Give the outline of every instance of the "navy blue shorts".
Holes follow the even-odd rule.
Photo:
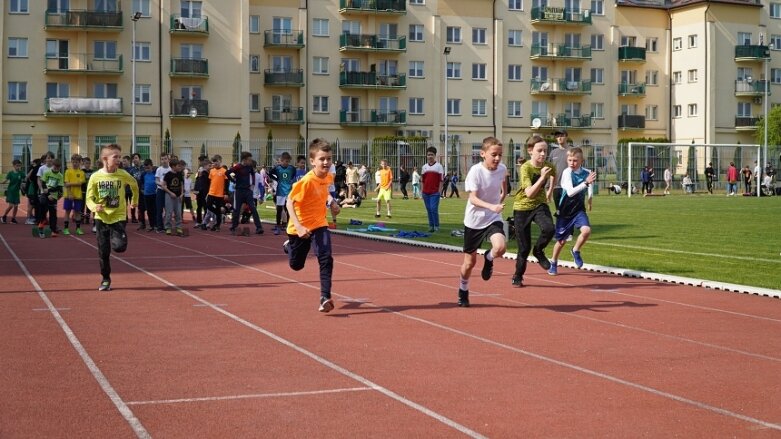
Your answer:
[[[580,228],[584,226],[590,226],[589,220],[585,212],[580,211],[573,217],[565,217],[559,216],[556,222],[554,239],[561,242],[566,240],[569,236],[573,235],[575,228]]]

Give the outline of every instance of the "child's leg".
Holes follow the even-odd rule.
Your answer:
[[[387,215],[390,216],[391,216],[392,213],[391,208],[391,201],[390,199],[386,199],[385,204],[386,202]]]
[[[514,211],[514,215],[513,219],[516,230],[516,238],[518,249],[518,253],[516,261],[515,276],[522,280],[524,274],[527,266],[527,258],[531,251],[531,222],[532,216],[530,211]]]
[[[64,224],[63,228],[67,230],[69,227],[70,220],[72,215],[72,210],[70,209],[66,209],[65,212],[64,220]]]
[[[314,244],[314,248],[319,264],[321,291],[321,297],[331,298],[332,275],[333,267],[333,262],[330,232],[327,227],[322,227],[312,232],[312,241]]]
[[[276,208],[276,224],[277,228],[280,228],[282,223],[282,215],[284,210],[284,206],[277,205]]]
[[[14,204],[12,205],[13,207],[12,220],[15,220],[16,216],[17,216],[19,204]]]
[[[554,245],[553,251],[551,259],[551,262],[554,263],[558,261],[560,254],[566,244],[566,240],[562,240],[564,241],[556,241]]]
[[[311,238],[302,238],[296,235],[288,235],[289,239],[289,246],[288,251],[289,265],[294,271],[298,271],[304,268],[305,264],[311,245],[312,239]]]
[[[539,255],[544,255],[544,250],[550,242],[552,240],[555,230],[551,214],[547,204],[543,204],[534,210],[533,217],[534,222],[540,227],[540,234],[533,249],[533,254],[539,259]]]
[[[57,200],[51,201],[50,199],[48,207],[49,223],[52,232],[57,232],[58,221],[57,212]]]
[[[380,210],[381,204],[380,206],[381,201],[379,195],[376,201],[376,209],[375,216],[379,217],[380,215]]]
[[[573,251],[579,251],[589,238],[591,233],[591,228],[588,226],[582,226],[580,229],[580,233],[573,248]]]
[[[493,233],[489,238],[491,245],[491,249],[488,250],[491,254],[491,259],[502,257],[506,251],[506,238],[504,233]]]
[[[110,226],[97,219],[95,220],[97,243],[100,265],[100,271],[103,280],[110,280],[111,268],[110,262],[111,238],[111,231]]]

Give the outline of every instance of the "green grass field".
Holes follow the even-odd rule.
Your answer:
[[[591,239],[582,251],[584,261],[588,263],[781,290],[781,197],[727,197],[722,193],[715,194],[675,195],[657,197],[596,195],[593,204],[593,210],[589,215],[593,230]],[[344,209],[337,220],[341,229],[362,227],[346,225],[351,218],[362,220],[365,225],[383,221],[386,226],[408,231],[417,230],[425,233],[428,229],[426,213],[421,200],[402,200],[398,194],[394,194],[392,219],[374,219],[374,201],[367,200],[358,209]],[[451,230],[463,228],[464,196],[460,199],[451,198],[441,200],[440,209],[441,231],[428,238],[417,239],[460,246],[463,241],[450,235]],[[512,202],[508,200],[503,217],[512,216]],[[571,260],[569,243],[562,255],[562,260]],[[513,241],[508,244],[508,251],[515,252],[518,245]],[[264,218],[269,218],[268,209],[260,211]],[[552,242],[545,252],[550,256],[553,246]],[[536,239],[538,231],[533,228],[532,239]]]

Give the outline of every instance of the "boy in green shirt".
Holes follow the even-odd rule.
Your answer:
[[[512,279],[512,286],[523,287],[523,276],[526,270],[528,256],[531,252],[538,260],[541,267],[547,271],[550,267],[550,263],[544,254],[544,250],[551,240],[555,230],[548,203],[551,199],[556,169],[553,164],[545,160],[548,148],[547,142],[540,135],[534,135],[527,142],[526,147],[531,159],[523,164],[520,169],[519,186],[513,205],[513,218],[518,246],[518,252],[515,273]],[[533,248],[531,244],[531,222],[536,223],[540,229],[540,234]]]
[[[57,227],[57,206],[59,199],[63,196],[64,184],[64,176],[61,172],[61,160],[55,159],[52,163],[52,168],[45,171],[41,177],[41,185],[43,189],[39,198],[40,208],[43,212],[42,216],[43,220],[38,224],[40,238],[45,238],[44,227],[48,224],[52,232],[51,236],[54,237],[58,236],[59,231]],[[46,218],[48,212],[48,222]]]
[[[0,219],[1,223],[5,224],[8,222],[7,215],[13,210],[10,222],[14,224],[17,224],[16,216],[21,196],[20,198],[21,185],[26,176],[24,172],[21,169],[22,162],[18,159],[12,161],[13,170],[7,174],[5,179],[1,184],[9,183],[5,192],[6,200],[8,205],[3,215]]]
[[[127,220],[125,186],[130,186],[132,193],[130,208],[137,206],[139,194],[136,180],[124,170],[119,168],[121,161],[121,148],[115,144],[103,146],[101,153],[102,168],[92,174],[87,185],[86,205],[88,209],[95,214],[95,226],[102,279],[98,291],[111,291],[111,277],[110,255],[111,249],[120,254],[127,249],[127,236],[125,230]]]

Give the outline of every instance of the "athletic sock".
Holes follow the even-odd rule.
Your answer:
[[[488,250],[485,255],[485,259],[489,261],[493,261],[494,257],[494,256],[491,250]]]
[[[461,278],[460,280],[460,284],[459,289],[461,290],[468,291],[469,289],[469,281],[470,280]]]

